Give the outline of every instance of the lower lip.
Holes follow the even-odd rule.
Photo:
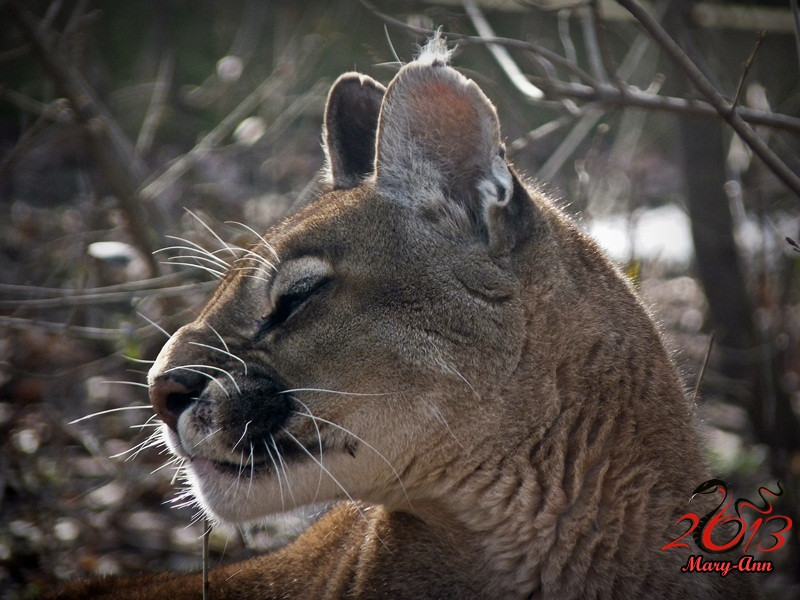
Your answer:
[[[240,469],[232,466],[231,467],[225,466],[205,458],[196,457],[191,459],[190,464],[197,475],[202,476],[208,476],[212,475],[217,476],[222,475],[226,475],[230,477],[237,478],[242,474],[250,475],[251,471],[251,467],[247,464]],[[263,472],[269,468],[265,465],[258,465],[255,469],[255,473]]]

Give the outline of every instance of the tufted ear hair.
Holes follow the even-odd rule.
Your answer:
[[[416,205],[435,221],[460,229],[463,235],[465,226],[499,251],[507,248],[507,232],[503,231],[508,219],[502,215],[520,188],[505,161],[498,118],[494,107],[476,84],[447,65],[449,54],[444,40],[436,36],[428,44],[418,59],[403,67],[390,84],[384,98],[378,128],[376,178],[378,189],[389,196]]]
[[[352,72],[340,76],[330,90],[325,113],[324,138],[328,165],[334,189],[347,189],[355,187],[361,179],[371,174],[374,169],[376,134],[379,112],[386,88],[375,80],[365,75]]]

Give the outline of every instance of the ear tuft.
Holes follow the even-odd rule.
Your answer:
[[[330,174],[335,189],[348,189],[357,186],[359,181],[373,172],[374,168],[376,135],[381,103],[386,90],[380,83],[365,75],[357,73],[346,73],[338,78],[330,90],[326,107],[324,131],[325,147]]]
[[[440,27],[422,48],[415,61],[416,64],[427,66],[447,66],[456,47],[448,48],[446,40],[441,36],[441,29]]]

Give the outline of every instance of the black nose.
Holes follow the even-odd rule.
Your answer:
[[[186,377],[182,374],[170,374],[157,377],[151,384],[149,389],[150,401],[157,415],[172,429],[177,431],[177,422],[181,414],[195,402],[202,392],[206,379]]]

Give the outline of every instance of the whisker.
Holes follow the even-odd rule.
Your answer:
[[[194,249],[206,256],[217,259],[220,263],[220,266],[224,266],[226,268],[230,267],[230,263],[217,256],[217,252],[226,250],[226,249],[211,251],[208,250],[202,246],[188,239],[172,235],[168,235],[167,238],[176,240],[190,245],[191,247],[182,246],[167,248],[170,249]]]
[[[191,268],[195,268],[209,273],[216,278],[219,279],[223,278],[225,273],[223,272],[212,269],[203,265],[196,264],[177,261],[167,260],[169,261],[161,261],[160,264],[171,265],[183,266]]]
[[[136,363],[153,365],[156,361],[154,360],[150,360],[140,359],[134,358],[130,356],[124,355],[124,358],[127,360]]]
[[[404,484],[400,475],[396,469],[388,459],[376,448],[371,444],[359,436],[348,429],[336,423],[313,414],[310,409],[306,404],[295,397],[292,398],[304,407],[307,413],[292,411],[297,415],[309,418],[316,422],[321,422],[338,429],[357,440],[375,453],[380,459],[384,461],[391,470],[397,480],[410,507],[412,505]],[[317,429],[318,433],[319,436],[319,429]]]
[[[166,462],[149,473],[151,474],[151,475],[167,467],[175,465],[179,463],[181,459],[178,457],[174,457],[174,458]]]
[[[171,480],[171,485],[174,485],[177,479],[182,473],[185,468],[185,459],[181,459],[181,460],[176,469]]]
[[[144,319],[150,324],[165,335],[169,340],[173,336],[167,332],[164,328],[154,321],[142,313],[137,310],[137,314]]]
[[[245,361],[239,357],[227,350],[225,350],[209,345],[197,342],[190,341],[189,344],[194,345],[216,351],[224,354],[238,361],[243,365],[244,369],[244,375],[247,376],[247,365]]]
[[[173,367],[164,372],[168,372],[173,370],[182,369],[199,374],[207,378],[212,382],[217,384],[227,397],[230,397],[230,394],[218,380],[209,374],[201,370],[192,368],[185,366],[179,366],[177,367]]]
[[[250,454],[249,458],[250,466],[250,479],[246,495],[246,499],[248,499],[251,491],[254,478],[254,450],[252,442],[250,444]]]
[[[207,435],[202,438],[192,446],[195,448],[209,438],[222,430],[222,428],[221,427],[212,431]]]
[[[317,460],[310,451],[301,444],[299,440],[283,427],[281,427],[282,432],[286,435],[302,450],[308,455],[310,459],[318,465],[322,469],[353,504],[366,523],[370,523],[366,515],[361,508],[334,475],[324,465],[321,460]],[[376,532],[376,537],[385,548],[385,545]]]
[[[96,412],[74,420],[67,424],[72,425],[85,420],[106,414],[130,410],[146,409],[151,408],[149,405],[139,405],[135,406],[122,407]]]
[[[160,427],[162,423],[151,423],[159,416],[155,413],[149,417],[143,424],[135,425],[130,426],[131,429],[139,429],[150,426],[155,427]]]
[[[255,231],[253,228],[243,223],[236,221],[226,221],[226,223],[234,224],[239,226],[247,230],[255,235],[265,246],[268,251],[270,251],[275,258],[277,262],[281,262],[279,257],[272,246],[264,237],[264,236]]]
[[[102,383],[108,384],[112,384],[129,385],[139,387],[149,388],[149,385],[144,383],[120,380],[103,380]]]
[[[226,351],[230,352],[230,350],[227,344],[224,339],[219,333],[210,323],[206,322],[205,321],[205,325],[208,326],[217,337],[219,339]]]
[[[167,257],[167,261],[174,261],[178,259],[183,259],[190,260],[201,261],[212,264],[214,266],[210,268],[222,268],[224,273],[227,269],[220,266],[219,262],[213,259],[211,259],[205,256],[201,256],[182,254],[177,254]]]
[[[118,458],[127,454],[131,454],[125,460],[129,460],[135,458],[142,451],[147,448],[155,446],[162,442],[160,431],[156,430],[151,433],[146,439],[129,449],[110,456],[110,458]]]
[[[294,507],[297,507],[297,502],[294,496],[291,488],[291,484],[286,464],[279,450],[275,441],[274,437],[270,433],[270,439],[281,467],[287,486],[287,490],[292,500]]]
[[[227,269],[232,265],[215,254],[199,247],[195,247],[183,245],[176,245],[174,246],[167,246],[154,251],[153,254],[170,251],[189,252],[193,254],[178,254],[176,257],[201,260],[208,262],[220,268]]]
[[[252,259],[264,266],[271,269],[276,271],[277,267],[271,262],[262,256],[252,250],[248,249],[243,249],[245,255],[238,258],[232,263],[235,264],[240,261],[246,260],[248,258]]]
[[[387,396],[393,394],[388,392],[384,393],[368,393],[346,392],[333,390],[313,388],[297,388],[293,389],[285,390],[276,393],[281,394],[288,394],[298,392],[319,392],[350,396],[364,396],[368,397]]]
[[[234,257],[235,258],[237,256],[235,251],[209,226],[192,211],[187,209],[186,209],[188,213],[200,223],[206,229],[226,248],[227,248]]]
[[[278,482],[279,490],[279,494],[281,502],[281,512],[285,512],[285,504],[283,490],[283,486],[281,481],[280,472],[277,464],[268,445],[266,440],[264,438],[263,442],[268,456],[273,465],[274,470]]]
[[[234,445],[231,449],[231,451],[235,450],[239,443],[241,443],[245,436],[246,436],[247,430],[252,421],[248,421],[245,425],[244,430],[242,435],[239,439]]]
[[[246,274],[242,276],[245,278],[250,278],[267,283],[271,283],[271,280],[257,275]],[[245,269],[234,269],[237,271],[247,270]]]
[[[173,367],[166,370],[164,373],[183,368],[184,369],[190,370],[190,368],[199,369],[209,369],[223,373],[231,380],[237,392],[241,395],[241,390],[234,378],[229,372],[221,368],[209,365],[193,364],[185,365]],[[210,377],[210,375],[203,373],[213,380],[216,380]]]

